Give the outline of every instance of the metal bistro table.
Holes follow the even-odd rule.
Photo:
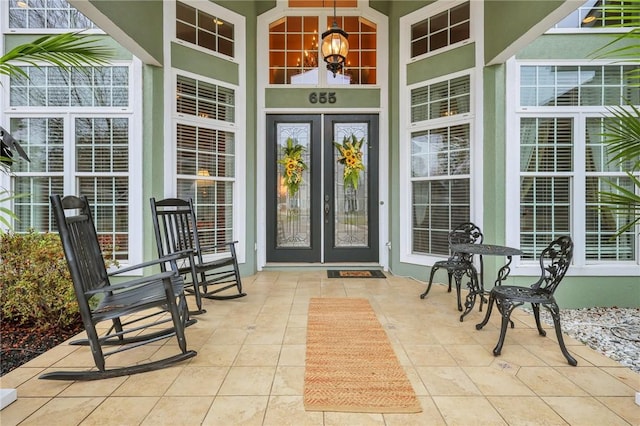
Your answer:
[[[451,245],[451,249],[456,252],[475,255],[479,255],[480,259],[480,271],[479,278],[472,276],[468,284],[469,292],[466,297],[465,304],[465,309],[460,318],[461,323],[464,318],[473,308],[478,296],[481,298],[480,310],[482,310],[482,304],[484,300],[484,273],[483,256],[503,256],[507,258],[507,263],[500,268],[495,281],[495,285],[500,285],[508,276],[510,272],[510,265],[512,261],[512,256],[522,255],[524,253],[519,249],[505,246],[486,244],[463,243],[465,244],[455,244]],[[477,273],[475,268],[471,263],[470,269]]]

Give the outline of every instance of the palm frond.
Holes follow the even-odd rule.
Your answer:
[[[20,62],[39,67],[43,61],[67,70],[71,67],[106,65],[108,60],[113,54],[112,49],[99,44],[99,39],[73,32],[40,37],[32,42],[20,45],[11,50],[0,58],[0,74],[28,76],[16,62]]]
[[[609,163],[615,162],[620,163],[628,161],[632,162],[634,170],[640,169],[640,109],[637,107],[628,103],[626,108],[621,106],[617,107],[612,107],[608,109],[615,119],[605,121],[605,132],[601,135],[604,139],[609,153],[615,154],[610,158]]]

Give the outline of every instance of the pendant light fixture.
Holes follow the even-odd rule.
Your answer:
[[[330,29],[322,34],[322,44],[321,49],[324,60],[327,64],[327,69],[332,72],[334,77],[343,68],[349,48],[348,38],[348,34],[337,25],[336,14],[336,0],[334,0],[333,23]]]

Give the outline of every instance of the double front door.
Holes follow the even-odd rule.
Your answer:
[[[267,262],[302,262],[307,263],[330,262],[378,262],[378,115],[346,115],[328,114],[324,115],[267,115],[267,189],[266,200]]]

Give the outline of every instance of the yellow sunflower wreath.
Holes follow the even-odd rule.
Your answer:
[[[365,167],[362,161],[363,155],[361,149],[364,142],[364,138],[359,140],[352,133],[351,137],[345,137],[342,144],[334,142],[335,147],[337,148],[341,156],[338,158],[337,162],[345,166],[343,177],[345,187],[351,186],[356,190],[358,187],[359,177],[360,171],[364,171]]]
[[[303,179],[302,180],[303,171],[307,169],[307,166],[302,159],[302,157],[305,147],[296,143],[292,138],[288,138],[286,142],[286,147],[283,148],[284,156],[277,163],[284,165],[283,169],[284,183],[288,190],[289,195],[292,196],[296,194]]]

